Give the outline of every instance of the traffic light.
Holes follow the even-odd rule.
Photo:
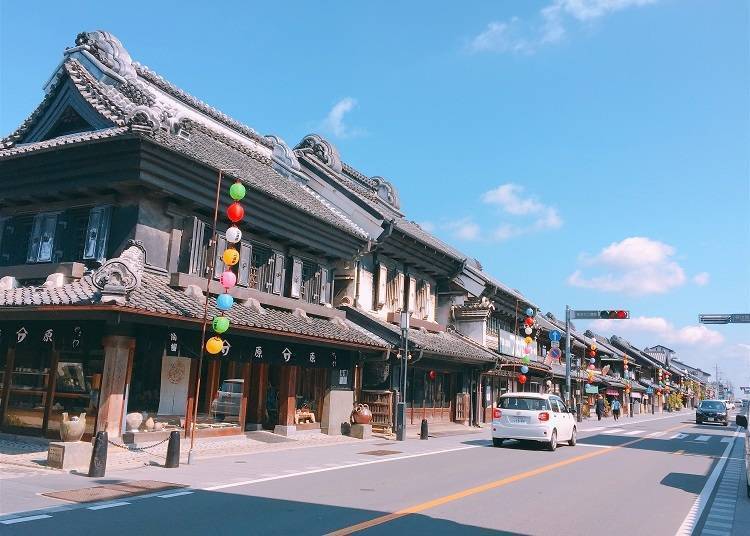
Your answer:
[[[602,319],[629,319],[630,315],[629,311],[625,310],[601,310],[598,316]]]

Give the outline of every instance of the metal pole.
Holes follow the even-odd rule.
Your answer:
[[[190,434],[190,446],[188,456],[188,464],[194,463],[193,453],[200,389],[202,365],[205,349],[208,318],[208,306],[210,295],[210,284],[214,277],[215,273],[215,261],[218,238],[217,226],[221,184],[224,171],[220,169],[218,173],[213,224],[213,231],[211,245],[213,248],[212,255],[209,256],[209,275],[206,282],[206,288],[202,327],[201,342],[195,391],[195,396],[193,404],[193,411]]]
[[[571,389],[571,349],[570,336],[571,314],[571,308],[566,304],[566,338],[565,342],[566,364],[565,376],[566,386],[566,403],[570,406],[572,402]]]
[[[402,329],[403,349],[401,364],[400,369],[401,374],[400,383],[400,399],[398,405],[398,415],[399,425],[397,431],[397,441],[404,441],[406,438],[406,424],[405,420],[406,416],[406,407],[407,371],[408,349],[408,329]]]

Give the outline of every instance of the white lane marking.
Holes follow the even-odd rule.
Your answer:
[[[644,432],[644,430],[632,430],[627,432],[626,432],[622,435],[628,436],[635,435]]]
[[[616,428],[614,429],[609,429],[601,433],[606,434],[614,434],[625,431],[621,428]]]
[[[0,521],[0,523],[7,525],[37,520],[42,519],[51,518],[52,516],[44,514],[40,514],[42,515],[37,515],[8,519]]]
[[[181,492],[177,492],[163,495],[159,495],[156,497],[164,499],[187,495],[195,493],[192,491],[179,491]]]
[[[106,509],[110,508],[123,506],[131,504],[128,502],[113,502],[115,503],[110,503],[87,507],[88,510],[97,510]]]
[[[596,427],[592,428],[582,429],[581,432],[590,432],[599,431],[604,429],[604,427]]]
[[[721,442],[724,442],[729,443],[733,441],[733,438],[729,437],[723,437],[721,440]]]
[[[658,432],[653,432],[647,435],[647,437],[659,437],[664,435],[667,433],[664,431],[656,431]]]
[[[705,442],[710,440],[710,436],[705,435],[701,435],[697,437],[696,437],[695,441]]]
[[[254,484],[269,481],[289,478],[349,468],[389,462],[426,456],[460,451],[479,447],[479,445],[472,445],[448,449],[401,456],[383,459],[371,460],[344,465],[313,470],[303,471],[297,473],[277,475],[272,477],[256,479],[202,488],[201,489],[207,491],[212,491]]]
[[[590,444],[584,443],[577,443],[577,446],[589,447],[594,448],[598,448],[609,449],[614,448],[613,446],[601,445]]]
[[[716,464],[705,484],[701,492],[694,502],[688,513],[676,533],[676,536],[690,536],[692,533],[706,506],[720,475],[726,464],[730,453],[734,445],[733,441],[732,443],[728,443],[721,457]],[[739,431],[734,432],[733,439],[739,435]]]
[[[682,439],[688,436],[685,434],[679,433],[670,437],[669,439]]]

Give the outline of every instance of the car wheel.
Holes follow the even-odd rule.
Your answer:
[[[575,426],[574,426],[572,430],[571,438],[568,442],[569,446],[575,446],[577,441],[577,430]]]
[[[723,426],[728,426],[728,422],[726,420],[723,424]]]
[[[547,447],[549,451],[555,451],[557,446],[557,431],[553,429],[552,433],[551,434],[550,440]]]
[[[696,419],[696,424],[700,425],[703,424],[703,421]]]
[[[493,447],[502,447],[503,441],[503,439],[499,438],[492,438],[492,441]]]

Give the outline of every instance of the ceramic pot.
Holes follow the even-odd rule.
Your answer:
[[[153,418],[152,417],[148,417],[145,422],[143,426],[146,431],[153,431],[155,426],[155,423]]]
[[[362,425],[371,423],[372,418],[372,414],[367,404],[358,404],[352,412],[351,417],[352,421],[356,424],[360,424]]]
[[[85,421],[86,413],[82,413],[77,417],[68,418],[68,412],[62,414],[63,418],[60,424],[60,435],[63,442],[76,442],[80,440],[85,430],[86,420]]]
[[[141,425],[143,421],[143,415],[139,413],[130,413],[125,416],[126,424],[126,431],[137,431]]]

